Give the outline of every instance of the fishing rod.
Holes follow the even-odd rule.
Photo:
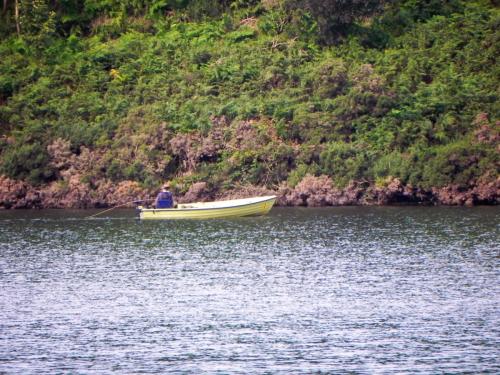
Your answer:
[[[111,211],[115,209],[132,203],[136,203],[145,202],[153,200],[154,199],[145,199],[141,200],[136,200],[127,202],[117,205],[113,207],[97,213],[89,216],[84,219],[89,219],[97,216],[107,212]]]

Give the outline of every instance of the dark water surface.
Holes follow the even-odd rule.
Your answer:
[[[131,211],[119,211],[103,219],[82,220],[90,211],[0,211],[0,373],[42,374],[47,373],[269,373],[494,373],[500,373],[500,211],[499,207],[460,208],[400,207],[377,208],[275,209],[266,217],[208,221],[138,222]]]

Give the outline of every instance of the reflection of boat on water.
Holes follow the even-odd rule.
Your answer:
[[[266,196],[264,197],[258,197],[220,201],[208,202],[200,202],[184,204],[178,204],[177,208],[162,209],[146,208],[142,206],[138,206],[139,215],[140,219],[204,219],[232,217],[253,216],[265,215],[270,211],[276,200],[277,196]]]

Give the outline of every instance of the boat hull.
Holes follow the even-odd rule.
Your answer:
[[[160,220],[183,219],[208,219],[223,218],[266,215],[271,210],[276,200],[276,196],[267,196],[269,197],[254,198],[215,202],[184,204],[180,204],[178,208],[166,209],[155,209],[139,208],[139,217],[143,220]]]

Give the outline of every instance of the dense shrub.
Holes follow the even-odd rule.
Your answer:
[[[55,171],[49,164],[49,159],[47,151],[40,143],[37,142],[32,144],[25,143],[9,148],[7,152],[3,153],[2,158],[2,163],[0,169],[0,173],[9,177],[23,179],[32,184],[38,185],[37,184],[51,180],[55,175]]]
[[[362,145],[356,145],[348,143],[338,142],[334,142],[327,145],[326,149],[320,154],[320,165],[322,173],[331,176],[336,184],[343,187],[347,185],[349,181],[370,177],[369,171],[372,164],[372,156],[370,152],[363,149]]]
[[[484,176],[498,176],[498,122],[500,110],[498,88],[500,44],[498,40],[499,9],[487,2],[416,0],[394,1],[195,1],[68,1],[60,3],[37,0],[40,7],[31,11],[21,8],[24,25],[17,34],[13,2],[8,2],[0,27],[0,173],[39,184],[62,177],[54,172],[45,146],[63,138],[75,156],[84,148],[103,157],[80,172],[89,180],[108,179],[113,181],[134,180],[148,186],[173,178],[188,190],[192,183],[204,181],[211,190],[248,183],[275,187],[285,180],[293,187],[306,176],[328,175],[337,186],[344,186],[352,180],[381,181],[390,177],[421,187],[467,184]]]

